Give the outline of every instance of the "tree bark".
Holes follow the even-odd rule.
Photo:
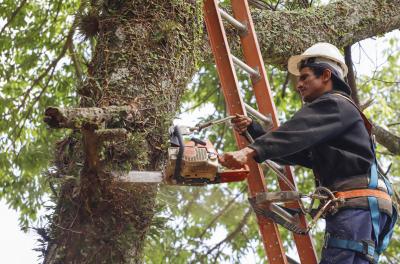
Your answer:
[[[379,143],[387,148],[392,154],[396,155],[400,155],[400,137],[397,136],[387,131],[387,130],[376,124],[373,124],[373,131],[376,136],[378,143]]]
[[[132,1],[105,1],[91,1],[92,14],[97,14],[99,30],[96,49],[88,69],[88,74],[84,85],[77,90],[82,99],[79,108],[86,108],[104,113],[106,109],[136,105],[139,100],[146,111],[146,116],[128,119],[103,118],[104,127],[81,127],[80,119],[75,117],[74,122],[65,122],[65,111],[58,110],[49,120],[56,127],[66,127],[74,129],[72,134],[58,145],[57,169],[58,197],[56,208],[50,224],[50,240],[43,263],[141,263],[144,243],[154,212],[156,189],[154,185],[136,185],[124,186],[113,181],[109,172],[115,170],[158,170],[163,161],[167,130],[178,108],[183,91],[193,75],[197,61],[201,58],[210,58],[210,53],[199,54],[204,51],[205,37],[200,34],[203,29],[201,6],[195,1],[136,0]],[[253,15],[260,44],[267,63],[284,66],[289,56],[299,53],[317,41],[327,41],[342,47],[372,36],[400,28],[400,0],[384,1],[351,0],[337,2],[324,7],[295,11],[256,11]],[[113,130],[119,135],[127,133],[124,144],[112,141],[102,142],[110,139]],[[100,121],[91,115],[84,115],[85,121],[91,120]],[[99,137],[105,140],[93,140]]]
[[[368,1],[362,0],[342,0],[324,6],[292,11],[280,11],[258,10],[252,13],[258,38],[265,62],[269,64],[279,65],[283,66],[287,64],[287,59],[292,55],[301,53],[306,49],[319,41],[328,42],[339,47],[344,47],[370,37],[383,34],[400,28],[400,0],[372,0]]]
[[[81,129],[86,124],[92,124],[98,127],[105,126],[109,126],[122,120],[137,124],[141,123],[144,115],[139,109],[137,105],[132,104],[127,106],[112,106],[100,108],[96,107],[78,108],[62,108],[50,107],[46,109],[44,120],[51,128],[60,128]]]
[[[157,187],[153,185],[125,185],[113,181],[110,172],[114,170],[159,170],[163,160],[167,131],[180,104],[180,99],[185,88],[194,73],[199,55],[202,38],[202,25],[201,6],[192,1],[167,1],[159,0],[137,1],[122,1],[101,1],[101,6],[92,1],[91,12],[91,19],[97,19],[96,23],[99,27],[97,38],[97,44],[84,85],[77,90],[82,99],[79,108],[66,109],[54,108],[47,109],[45,120],[54,128],[73,128],[72,134],[58,145],[56,164],[58,168],[57,179],[52,179],[59,184],[58,200],[50,225],[50,239],[45,258],[44,263],[141,263],[144,241],[153,217]],[[120,137],[121,142],[112,142],[113,136]]]
[[[351,45],[344,47],[344,51],[345,57],[344,55],[346,66],[347,64],[348,70],[347,77],[347,81],[351,89],[351,97],[356,105],[360,107],[360,103],[358,94],[358,90],[356,84],[356,77],[353,68],[353,63],[351,49]]]

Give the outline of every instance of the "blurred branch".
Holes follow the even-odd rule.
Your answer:
[[[373,78],[370,79],[372,80],[382,82],[388,84],[400,84],[400,81],[389,81]]]
[[[70,42],[72,42],[72,38],[75,31],[75,26],[72,26],[67,36],[66,35],[66,40],[62,48],[60,53],[47,67],[33,82],[31,86],[25,93],[25,95],[20,105],[19,104],[19,108],[24,108],[26,101],[30,96],[31,91],[47,76],[50,71],[56,67],[58,63],[64,56],[68,48]]]
[[[200,102],[193,106],[189,108],[184,110],[184,111],[181,112],[184,113],[185,113],[195,109],[201,105],[208,101],[209,98],[219,91],[219,87],[215,88],[217,89],[212,90],[204,96]]]
[[[72,60],[76,75],[79,82],[82,82],[83,78],[83,72],[81,66],[81,65],[78,58],[77,59],[76,53],[74,49],[74,46],[73,41],[70,41],[68,47],[69,53]]]
[[[223,138],[224,138],[229,126],[228,126],[226,122],[223,126],[221,134],[220,132],[218,136],[217,138],[218,138],[216,143],[215,148],[217,151],[220,150],[222,144]]]
[[[374,102],[374,99],[370,98],[372,99],[370,99],[363,103],[359,106],[360,110],[363,111],[367,108],[371,106]]]
[[[290,79],[289,76],[290,75],[289,72],[287,72],[284,83],[283,82],[281,93],[281,97],[284,98],[286,94],[286,90]]]
[[[351,97],[357,106],[361,105],[360,104],[357,87],[356,84],[356,80],[354,72],[353,65],[351,50],[352,45],[349,45],[344,48],[345,58],[345,62],[348,68],[347,78],[349,86],[350,86],[352,94],[351,93]]]
[[[387,125],[388,127],[393,126],[400,125],[400,122],[395,122],[397,123],[391,123]]]
[[[287,1],[286,4],[288,10],[305,9],[311,7],[311,3],[308,2],[308,0],[293,0],[291,1]]]
[[[250,210],[249,208],[241,220],[233,231],[226,236],[223,240],[218,243],[212,248],[207,251],[206,256],[210,254],[215,250],[220,248],[223,244],[228,242],[232,240],[234,238],[240,233],[242,229],[247,223],[252,212],[251,208]]]
[[[19,107],[21,110],[25,105],[26,101],[34,87],[37,86],[47,75],[48,79],[46,85],[42,89],[38,96],[36,97],[21,121],[13,128],[18,130],[15,138],[19,138],[24,127],[27,119],[31,113],[34,106],[47,89],[49,83],[54,73],[56,67],[58,63],[64,56],[73,37],[75,29],[74,24],[70,29],[65,42],[62,49],[60,53],[48,66],[43,73],[39,75],[33,82],[30,88],[25,92],[25,96],[22,101],[21,105]],[[50,77],[47,74],[51,71]]]
[[[32,103],[29,107],[23,118],[17,125],[17,126],[14,128],[19,130],[18,131],[16,134],[16,138],[19,138],[25,126],[25,124],[31,114],[35,104],[39,101],[40,98],[44,93],[47,89],[48,85],[49,85],[50,81],[54,75],[55,67],[53,67],[47,81],[45,85],[40,92],[39,95],[34,98]],[[22,121],[22,125],[21,123]]]
[[[250,0],[248,1],[250,5],[254,7],[259,9],[263,9],[276,10],[276,5],[275,8],[272,4],[264,2],[265,1],[259,0]],[[279,0],[278,3],[280,2]]]
[[[198,198],[200,195],[201,188],[195,188],[195,190],[191,195],[192,198],[188,203],[182,214],[183,218],[187,218],[190,212],[192,207],[198,200]]]
[[[201,188],[196,188],[194,193],[192,195],[192,199],[189,201],[182,214],[182,219],[187,223],[186,219],[188,216],[190,212],[192,207],[198,199],[198,198],[200,195]],[[180,256],[180,253],[182,249],[185,244],[183,243],[181,243],[178,248],[175,249],[175,252],[174,257]],[[182,231],[185,232],[189,226],[186,224],[185,224]]]
[[[10,25],[20,11],[24,6],[26,4],[27,0],[23,0],[20,4],[14,11],[11,15],[9,19],[3,27],[0,32],[0,36],[4,33],[5,29]]]
[[[242,195],[245,190],[247,187],[246,185],[245,187],[241,189],[239,193],[230,200],[223,209],[218,212],[215,216],[204,229],[200,235],[199,234],[198,239],[201,240],[206,233],[207,233],[208,229],[214,225],[218,220],[220,217],[224,215],[227,211],[240,195]]]
[[[373,124],[373,131],[376,137],[377,142],[384,146],[386,148],[392,153],[396,155],[400,155],[400,137],[397,136],[387,130],[376,124]]]

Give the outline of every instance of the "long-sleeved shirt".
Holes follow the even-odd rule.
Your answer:
[[[374,155],[369,135],[362,118],[356,107],[343,97],[336,95],[337,91],[333,91],[324,94],[310,103],[305,105],[289,120],[272,132],[266,133],[258,123],[254,122],[247,128],[249,132],[256,141],[248,146],[256,151],[255,161],[260,162],[270,159],[286,165],[299,165],[313,169],[316,178],[321,185],[329,188],[334,191],[367,188],[368,184],[371,166],[374,160]]]

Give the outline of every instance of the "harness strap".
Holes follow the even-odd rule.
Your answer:
[[[347,240],[329,236],[328,232],[325,240],[325,244],[324,247],[330,247],[339,248],[343,249],[350,250],[363,254],[371,263],[378,263],[379,257],[379,253],[375,250],[375,246],[371,242],[367,241],[361,241]]]
[[[333,94],[341,97],[345,99],[349,102],[357,109],[361,116],[364,122],[366,128],[370,136],[372,134],[372,130],[373,126],[372,124],[364,114],[361,110],[352,100],[353,99],[348,98],[348,97],[343,95],[339,93],[335,93]]]
[[[385,184],[388,191],[389,196],[390,195],[393,195],[393,190],[391,184],[387,178],[386,177],[386,176],[381,177],[383,178]]]
[[[370,208],[371,220],[373,228],[373,231],[376,245],[379,249],[380,245],[379,237],[380,233],[380,213],[378,205],[378,201],[376,197],[368,197],[369,206]]]
[[[385,234],[381,241],[380,240],[380,245],[377,251],[378,251],[378,254],[380,254],[387,248],[394,231],[394,227],[396,223],[398,216],[395,206],[393,206],[393,211],[392,215],[391,220],[386,223],[386,225],[383,230],[382,233]]]
[[[370,189],[376,189],[378,185],[378,172],[376,162],[376,158],[372,164],[370,171],[370,181],[368,187]],[[373,147],[374,152],[375,154],[375,151]]]
[[[388,193],[375,189],[356,189],[354,190],[339,192],[334,193],[334,194],[336,198],[341,198],[345,199],[361,197],[372,197],[381,198],[391,202],[391,198]]]
[[[397,220],[397,209],[392,205],[393,211],[391,219],[387,221],[381,233],[380,230],[380,213],[378,203],[378,197],[392,202],[390,196],[393,192],[390,182],[383,176],[384,181],[387,188],[388,193],[377,190],[378,182],[378,174],[376,156],[371,168],[370,175],[370,179],[368,187],[369,190],[362,189],[358,194],[358,190],[350,191],[349,197],[357,194],[362,196],[353,196],[356,197],[368,197],[368,201],[370,209],[371,219],[375,239],[376,251],[374,246],[373,263],[377,263],[379,256],[387,247],[393,232],[394,226]],[[336,239],[334,239],[328,244],[334,247],[338,247],[346,249],[350,249],[359,252],[363,242],[347,240]],[[363,113],[351,99],[336,92],[335,94],[345,99],[355,106],[363,119],[365,126],[370,136],[371,146],[372,150],[375,156],[375,143],[372,136],[372,125]],[[367,251],[367,258],[372,253]],[[343,196],[347,196],[344,193]]]

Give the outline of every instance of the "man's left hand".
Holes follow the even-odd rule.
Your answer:
[[[256,151],[248,147],[246,147],[241,150],[233,152],[229,152],[225,153],[221,156],[219,156],[219,162],[224,166],[231,169],[238,169],[243,168],[246,163],[248,163],[249,159],[254,157]]]

